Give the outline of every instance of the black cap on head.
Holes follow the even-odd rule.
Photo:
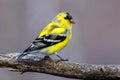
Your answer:
[[[64,18],[70,20],[72,19],[72,16],[67,12],[66,11],[67,16]]]
[[[67,12],[66,11],[67,16],[64,18],[67,19],[73,24],[75,24],[75,22],[71,19],[73,19],[71,15]]]

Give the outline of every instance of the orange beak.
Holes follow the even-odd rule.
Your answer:
[[[73,24],[75,24],[75,23],[71,18],[70,22]]]

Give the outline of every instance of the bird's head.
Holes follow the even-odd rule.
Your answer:
[[[71,25],[75,23],[73,20],[72,16],[67,12],[61,12],[63,13],[59,13],[54,19],[54,21],[59,23],[62,24],[67,25]]]

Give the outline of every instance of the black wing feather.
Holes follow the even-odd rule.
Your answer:
[[[25,50],[22,52],[29,52],[42,49],[56,44],[65,40],[67,36],[68,35],[60,35],[52,34],[47,36],[45,35],[40,38],[36,38],[33,42],[30,47],[29,47]]]

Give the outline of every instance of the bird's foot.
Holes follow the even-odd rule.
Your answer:
[[[63,61],[69,61],[69,59],[58,59],[60,60],[56,60],[56,63]]]
[[[70,61],[67,59],[63,59],[61,56],[57,55],[56,55],[60,60],[61,61]]]
[[[69,61],[69,59],[62,59],[64,58],[60,59],[60,61]]]
[[[69,59],[63,59],[61,56],[57,55],[56,56],[60,59],[56,61],[56,63],[62,61],[69,61]]]

